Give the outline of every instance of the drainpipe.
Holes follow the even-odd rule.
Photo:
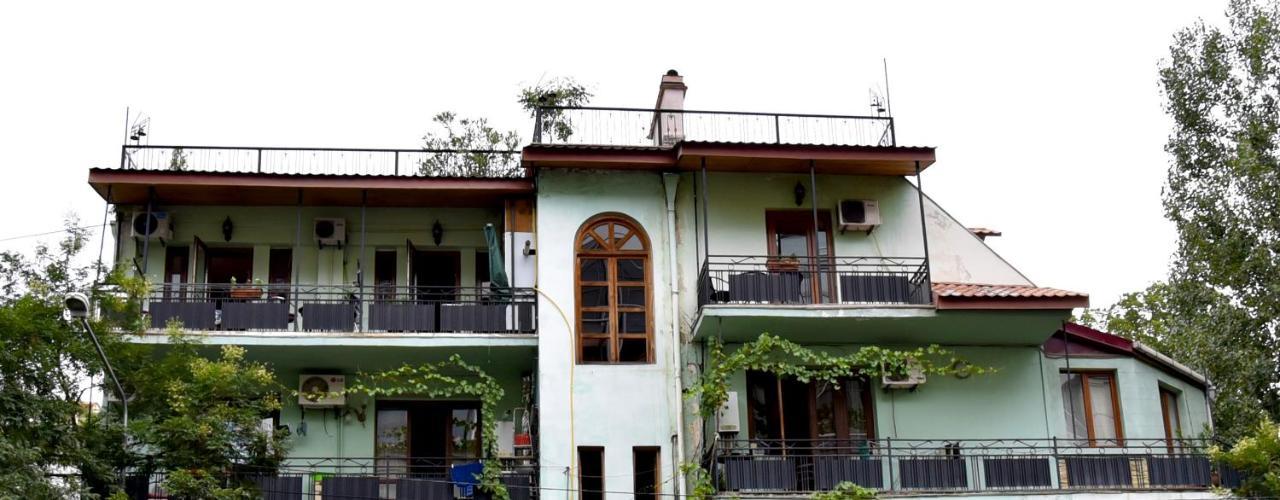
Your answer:
[[[680,297],[677,270],[676,217],[676,201],[677,189],[680,179],[680,173],[663,173],[663,183],[665,188],[667,211],[667,220],[668,260],[671,301],[672,358],[670,367],[671,379],[672,407],[676,414],[675,453],[678,463],[672,465],[673,475],[677,477],[673,482],[673,487],[676,498],[681,497],[682,483],[678,476],[679,466],[685,462],[684,449],[684,423],[683,406],[681,402],[681,358],[680,353],[682,345],[679,316],[680,308]]]

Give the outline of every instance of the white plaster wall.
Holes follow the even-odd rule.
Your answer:
[[[659,173],[585,172],[545,171],[540,173],[537,213],[539,311],[539,381],[541,485],[552,489],[576,488],[576,477],[566,484],[566,468],[572,466],[572,477],[577,475],[576,448],[580,446],[600,446],[605,448],[605,490],[613,492],[607,498],[631,498],[633,446],[661,446],[662,480],[673,477],[671,438],[675,431],[675,415],[670,403],[671,350],[670,311],[665,201]],[[640,365],[575,365],[575,331],[569,324],[574,321],[574,238],[582,223],[592,216],[606,212],[622,213],[638,221],[650,239],[655,363]],[[663,492],[671,492],[669,480],[662,485]]]

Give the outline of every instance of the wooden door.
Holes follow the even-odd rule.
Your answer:
[[[830,211],[819,210],[816,228],[812,210],[771,210],[766,213],[766,224],[770,262],[794,258],[799,261],[804,299],[812,303],[827,303],[835,301],[834,246],[830,223]]]

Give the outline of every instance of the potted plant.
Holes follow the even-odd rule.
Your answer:
[[[236,299],[258,299],[262,297],[263,291],[260,280],[255,280],[254,285],[237,285],[234,276],[231,281],[231,298]]]
[[[771,256],[766,262],[766,266],[769,272],[777,273],[788,272],[798,272],[800,269],[800,263],[798,258],[794,255],[788,256]]]

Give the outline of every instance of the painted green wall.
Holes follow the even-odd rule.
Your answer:
[[[1110,358],[1089,358],[1074,356],[1070,359],[1070,369],[1101,370],[1114,371],[1120,402],[1120,410],[1124,435],[1128,440],[1156,440],[1164,437],[1164,427],[1158,390],[1164,386],[1179,395],[1179,412],[1183,436],[1190,438],[1200,437],[1208,430],[1209,414],[1206,404],[1206,396],[1203,390],[1172,374],[1136,359],[1124,357]],[[1050,420],[1056,435],[1060,437],[1069,436],[1059,378],[1061,372],[1067,369],[1067,358],[1048,358],[1045,363],[1048,403],[1050,408],[1056,410],[1057,417]]]
[[[379,249],[395,250],[397,254],[397,284],[407,284],[406,239],[411,239],[418,250],[456,250],[460,252],[461,281],[463,286],[474,286],[474,263],[476,250],[485,250],[483,227],[487,222],[502,230],[501,208],[379,208],[368,208],[366,214],[364,263],[367,283],[373,279],[373,253]],[[254,279],[267,280],[269,248],[293,248],[298,227],[299,211],[296,207],[212,206],[167,206],[161,208],[173,218],[176,230],[170,245],[189,246],[197,236],[210,247],[254,247]],[[298,270],[298,284],[338,284],[355,282],[361,240],[360,207],[321,207],[303,206],[301,210],[301,243],[295,251],[295,266]],[[315,218],[346,218],[347,244],[345,248],[319,248],[312,235],[312,225]],[[165,248],[153,239],[148,248],[148,278],[155,283],[162,282]],[[126,237],[117,262],[127,264],[142,253],[142,241]],[[445,231],[440,247],[433,243],[431,227],[438,219]],[[228,216],[234,227],[231,241],[224,241],[221,225]],[[128,215],[141,208],[122,206],[120,210]]]

